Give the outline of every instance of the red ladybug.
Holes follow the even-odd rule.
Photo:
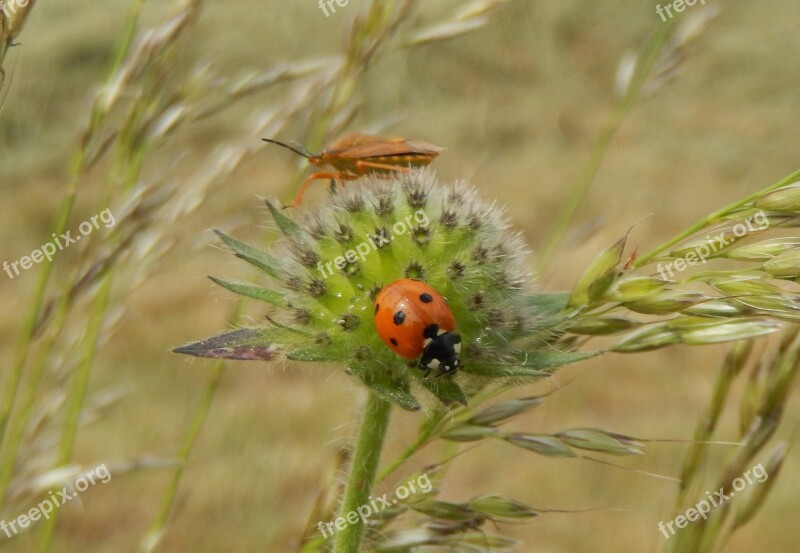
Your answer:
[[[375,299],[375,324],[382,341],[400,356],[411,359],[420,357],[418,368],[427,370],[425,377],[434,369],[439,369],[439,376],[456,373],[460,364],[461,337],[454,331],[456,327],[455,319],[444,298],[433,288],[419,281],[408,279],[402,279],[393,282],[382,288]]]

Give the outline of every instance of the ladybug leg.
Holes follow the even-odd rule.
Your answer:
[[[424,356],[420,360],[417,365],[418,368],[426,372],[423,376],[423,380],[427,380],[429,376],[433,369],[433,367],[431,367],[423,363],[423,361]]]
[[[448,368],[444,366],[442,366],[436,376],[437,378],[440,377],[454,374],[458,371],[458,367],[450,368]]]

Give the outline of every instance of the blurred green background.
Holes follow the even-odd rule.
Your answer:
[[[388,52],[363,76],[364,105],[350,129],[360,131],[378,122],[386,133],[420,138],[448,148],[432,165],[443,180],[466,179],[503,205],[536,252],[614,109],[614,74],[622,56],[638,49],[661,22],[653,2],[516,0],[496,11],[483,29],[450,41]],[[714,210],[782,178],[800,165],[800,33],[800,4],[790,0],[726,1],[717,21],[698,39],[675,80],[639,103],[620,129],[568,235],[540,280],[543,291],[569,290],[594,255],[634,226],[629,242],[646,250]],[[246,281],[250,269],[219,248],[211,228],[223,227],[242,240],[263,241],[265,224],[262,196],[290,199],[289,183],[296,161],[283,149],[266,147],[187,219],[165,222],[185,245],[162,261],[159,270],[133,291],[116,290],[112,298],[123,310],[121,328],[100,347],[90,391],[123,388],[128,394],[80,432],[74,458],[87,466],[145,456],[171,458],[189,423],[212,363],[173,355],[171,347],[218,333],[227,324],[234,297],[208,281],[207,273]],[[189,461],[161,551],[289,551],[297,542],[310,508],[339,449],[353,433],[361,390],[339,369],[297,364],[236,363],[225,372],[209,419]],[[0,260],[15,261],[48,240],[90,95],[104,78],[129,10],[128,0],[40,2],[5,65],[12,79],[0,120]],[[545,514],[528,524],[502,528],[523,542],[520,551],[656,551],[663,545],[656,523],[672,518],[675,483],[586,461],[551,460],[493,442],[461,456],[448,478],[442,497],[460,499],[496,491],[543,509],[600,509],[589,513]],[[554,380],[570,384],[514,424],[543,433],[573,426],[596,426],[643,438],[689,439],[708,399],[724,347],[677,347],[635,356],[609,355],[560,371]],[[341,52],[352,19],[364,3],[354,0],[327,18],[313,1],[241,0],[208,5],[175,60],[174,71],[205,61],[224,74]],[[157,468],[123,474],[82,494],[82,504],[62,507],[54,552],[133,552],[156,511],[171,473]],[[797,542],[789,527],[800,509],[800,460],[791,450],[778,483],[759,517],[732,540],[726,551],[795,551]],[[196,127],[183,143],[200,162],[218,143],[244,133],[256,112],[281,98],[272,93],[252,96]],[[0,285],[2,366],[9,366],[26,304],[36,283],[38,267]],[[645,456],[617,461],[633,469],[677,477],[686,444],[652,443]],[[395,412],[386,458],[412,439],[421,415]],[[92,172],[82,181],[73,228],[94,213],[100,187]],[[435,23],[460,3],[445,1],[422,6],[411,19]],[[147,4],[142,23],[157,21],[174,7],[166,2]],[[7,551],[33,550],[32,533],[0,542]],[[66,249],[57,255],[58,275],[66,273],[79,252]],[[791,404],[783,434],[795,433],[800,410]],[[315,184],[305,203],[312,206],[326,191]],[[720,435],[734,435],[736,416],[732,411]],[[553,380],[528,387],[531,394],[553,389]],[[713,448],[720,458],[731,455],[731,445]],[[300,139],[303,128],[299,126],[280,139]],[[411,464],[435,460],[435,449]],[[162,152],[165,166],[173,152]]]

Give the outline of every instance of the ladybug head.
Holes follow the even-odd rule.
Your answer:
[[[461,339],[460,335],[454,332],[444,332],[433,338],[428,340],[419,362],[419,368],[427,370],[426,376],[432,370],[439,369],[438,376],[455,373],[460,366],[460,361]]]

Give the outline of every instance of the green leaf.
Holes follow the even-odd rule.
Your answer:
[[[605,353],[603,350],[583,351],[563,351],[553,350],[551,351],[531,351],[525,352],[524,356],[521,360],[520,367],[526,369],[532,369],[541,371],[545,370],[549,373],[554,372],[551,370],[561,366],[589,359]]]
[[[549,350],[541,351],[533,350],[525,352],[519,352],[515,361],[495,364],[485,363],[465,363],[459,370],[467,373],[490,378],[511,378],[536,379],[550,376],[555,368],[568,364],[588,359],[604,353],[600,350],[592,351],[567,351]]]
[[[226,333],[174,349],[173,352],[199,357],[232,359],[237,360],[270,360],[275,358],[278,345],[273,343],[270,329],[264,328],[245,328]]]
[[[294,221],[283,214],[282,210],[277,207],[270,201],[266,199],[266,203],[273,218],[273,219],[281,231],[287,238],[302,239],[305,235],[301,227]]]
[[[446,375],[441,377],[432,377],[420,379],[421,383],[444,404],[449,406],[455,403],[459,403],[465,405],[467,404],[467,399],[463,392],[456,382],[450,377]]]
[[[535,294],[526,298],[527,305],[535,312],[538,317],[547,318],[555,317],[562,313],[568,306],[570,294],[566,293],[546,293],[544,294]]]
[[[356,363],[351,363],[348,368],[350,372],[359,378],[365,385],[371,389],[382,398],[386,400],[394,403],[406,410],[416,411],[422,408],[416,398],[410,393],[408,382],[399,380],[392,380],[387,374],[384,378],[380,378],[360,364]]]
[[[550,373],[545,371],[521,367],[517,365],[503,364],[485,364],[468,363],[459,368],[459,371],[466,373],[489,378],[511,378],[534,379],[542,378],[550,376]]]
[[[244,283],[236,282],[209,276],[210,279],[217,284],[237,294],[262,301],[278,307],[286,307],[287,303],[285,294],[253,285]]]
[[[319,346],[310,346],[297,349],[287,354],[287,359],[296,361],[317,362],[340,362],[346,360],[349,356],[343,354],[331,347]]]
[[[277,268],[279,266],[277,260],[269,254],[254,247],[250,246],[227,235],[218,229],[214,231],[232,251],[233,250],[236,256],[259,268],[274,278],[279,279],[280,277]]]

